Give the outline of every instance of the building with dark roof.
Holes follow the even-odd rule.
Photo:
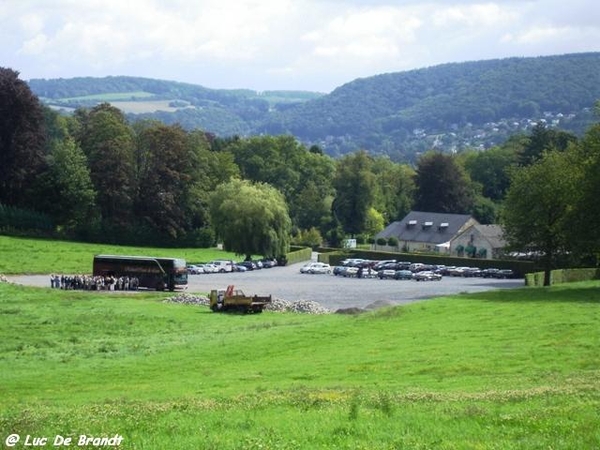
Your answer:
[[[374,237],[374,239],[395,237],[398,241],[399,250],[408,252],[419,251],[438,251],[442,253],[451,253],[451,241],[470,227],[479,224],[471,215],[422,212],[418,211],[412,211],[401,220],[392,223]]]
[[[498,225],[484,225],[476,223],[467,228],[450,241],[450,254],[460,256],[475,256],[479,258],[494,259],[500,259],[504,254],[504,249],[506,246],[506,242],[503,236],[503,229]]]

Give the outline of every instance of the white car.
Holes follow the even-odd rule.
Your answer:
[[[213,264],[208,263],[199,265],[203,269],[203,273],[207,274],[212,273],[217,273],[219,272],[219,268],[215,265]]]
[[[329,264],[317,262],[313,262],[305,265],[300,270],[301,273],[316,274],[329,274],[333,271]]]
[[[204,273],[204,269],[202,267],[195,265],[188,265],[187,268],[189,274],[200,274]]]

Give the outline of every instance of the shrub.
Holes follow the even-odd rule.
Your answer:
[[[397,238],[392,236],[390,237],[389,237],[387,241],[387,245],[393,247],[397,247],[399,242]]]
[[[387,240],[384,238],[378,238],[376,242],[378,244],[376,245],[385,246],[387,244]]]

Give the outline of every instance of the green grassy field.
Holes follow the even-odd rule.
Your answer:
[[[133,99],[137,99],[142,100],[151,98],[156,96],[154,94],[149,92],[141,91],[133,91],[129,92],[120,92],[110,93],[96,94],[83,96],[63,98],[59,99],[61,101],[78,101],[95,100],[99,102],[125,101]]]
[[[315,316],[266,312],[260,315],[224,315],[212,313],[205,307],[162,303],[167,294],[147,293],[129,294],[64,291],[0,284],[0,443],[10,434],[53,437],[57,436],[123,436],[123,449],[600,449],[600,282],[588,282],[554,287],[481,293],[431,300],[356,316],[334,315]]]
[[[59,266],[62,273],[91,273],[93,256],[98,254],[139,255],[173,257],[180,257],[191,263],[196,262],[206,262],[213,259],[228,259],[237,260],[241,258],[235,254],[214,249],[175,248],[177,249],[161,248],[123,247],[112,245],[79,243],[73,242],[0,236],[0,274],[47,274],[57,271]]]

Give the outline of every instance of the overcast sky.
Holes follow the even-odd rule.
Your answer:
[[[328,92],[349,81],[382,73],[402,71],[445,63],[516,56],[536,56],[600,50],[600,5],[597,0],[517,0],[495,1],[443,0],[170,0],[0,0],[0,65],[19,71],[22,79],[88,76],[127,75],[188,82],[211,88],[289,89]]]

